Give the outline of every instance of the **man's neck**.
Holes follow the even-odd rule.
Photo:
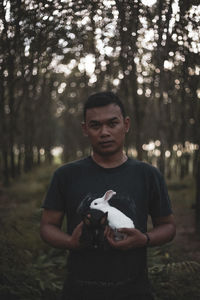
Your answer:
[[[102,167],[107,168],[114,168],[119,166],[123,164],[127,159],[127,155],[123,152],[120,153],[109,155],[102,156],[96,153],[92,153],[91,157],[96,163]]]

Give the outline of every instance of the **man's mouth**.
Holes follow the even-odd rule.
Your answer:
[[[113,141],[103,141],[99,143],[101,146],[106,147],[110,146],[115,142]]]

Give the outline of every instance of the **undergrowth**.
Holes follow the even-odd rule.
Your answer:
[[[41,205],[52,173],[56,166],[44,166],[29,174],[23,175],[21,179],[11,185],[10,190],[4,190],[11,202],[15,202],[16,206],[11,206],[8,214],[3,216],[0,229],[0,299],[13,300],[59,300],[62,287],[63,280],[67,267],[67,252],[63,250],[53,249],[41,241],[39,234],[39,226],[41,215]],[[182,250],[174,251],[176,248],[173,242],[162,247],[150,248],[148,253],[149,269],[149,275],[155,297],[155,300],[200,300],[200,263],[188,259],[186,254],[182,260],[180,254]],[[187,182],[181,183],[183,186],[179,190],[179,181],[169,184],[171,196],[175,206],[183,198],[186,206],[193,205],[187,201],[190,199],[192,185]]]

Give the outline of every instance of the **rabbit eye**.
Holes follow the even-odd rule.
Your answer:
[[[94,204],[95,205],[97,205],[96,201]]]

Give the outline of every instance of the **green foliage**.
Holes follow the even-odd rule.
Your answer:
[[[194,300],[200,300],[200,264],[194,261],[183,261],[179,262],[174,263],[174,262],[166,264],[158,264],[150,268],[149,269],[149,276],[152,283],[153,288],[155,297],[155,300],[177,300],[175,299],[183,300],[187,300],[190,298]]]
[[[0,298],[3,299],[25,300],[46,299],[54,300],[59,299],[64,273],[66,261],[66,254],[64,251],[52,249],[41,241],[39,234],[39,226],[41,215],[41,203],[48,183],[53,170],[56,166],[50,167],[45,167],[36,169],[30,174],[23,175],[19,181],[14,183],[9,190],[3,192],[8,193],[10,201],[15,203],[10,208],[9,215],[2,219],[0,231]],[[16,209],[12,209],[15,204]]]
[[[67,252],[63,250],[51,249],[48,250],[50,251],[41,253],[34,261],[33,266],[34,270],[37,275],[37,280],[39,281],[40,287],[40,288],[44,294],[49,293],[58,294],[61,292],[64,278],[65,274],[66,264]]]
[[[29,261],[29,253],[27,250],[17,249],[14,244],[9,241],[2,241],[1,246],[1,251],[0,262],[1,266],[0,279],[1,284],[0,285],[0,294],[3,299],[17,299],[15,300],[36,299],[41,295],[38,284],[32,271],[31,265]]]
[[[189,259],[189,253],[185,251],[176,244],[176,240],[161,247],[157,247],[149,248],[148,254],[149,272],[149,276],[154,292],[155,300],[187,300],[189,299],[200,300],[200,262]],[[168,183],[169,193],[175,213],[175,219],[177,214],[191,214],[194,197],[194,179],[187,177],[181,181],[176,178],[171,179]],[[186,228],[191,224],[176,224]],[[182,241],[186,243],[188,241]]]
[[[66,258],[64,251],[48,249],[44,250],[42,247],[38,255],[34,249],[30,250],[29,247],[26,247],[16,239],[9,240],[5,237],[1,242],[0,267],[1,270],[0,275],[0,296],[4,299],[26,300],[28,299],[33,300],[38,299],[58,299],[62,288],[62,283],[64,276],[64,269]],[[26,241],[30,244],[27,238]]]

